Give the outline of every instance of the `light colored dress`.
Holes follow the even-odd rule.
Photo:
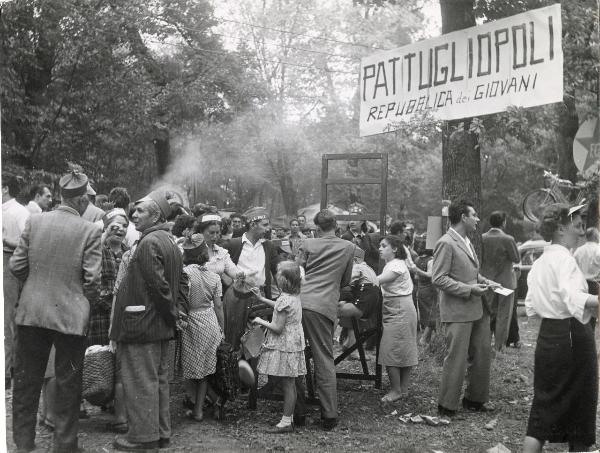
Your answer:
[[[222,297],[222,288],[219,276],[205,267],[195,264],[185,266],[184,271],[188,274],[190,283],[188,324],[182,333],[182,343],[181,362],[184,379],[201,379],[215,373],[217,361],[216,351],[221,341],[222,333],[214,309],[214,299]]]
[[[413,286],[409,271],[405,261],[398,259],[393,259],[386,264],[382,272],[390,271],[398,276],[391,282],[380,284],[383,296],[382,316],[383,322],[383,332],[380,347],[379,364],[384,366],[405,367],[415,366],[418,362],[417,333],[417,316],[412,297]]]
[[[273,376],[296,377],[306,374],[306,368],[304,352],[305,342],[302,326],[302,310],[300,297],[282,292],[275,304],[273,314],[273,323],[284,311],[287,315],[286,322],[282,332],[279,335],[268,329],[262,349],[257,369],[259,373]]]

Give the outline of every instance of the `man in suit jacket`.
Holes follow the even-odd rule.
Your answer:
[[[40,394],[51,346],[55,346],[56,398],[54,409],[55,423],[53,452],[77,452],[79,404],[81,400],[83,359],[86,348],[90,306],[97,298],[101,266],[101,229],[80,217],[89,204],[86,193],[87,176],[75,172],[60,179],[62,204],[52,212],[31,215],[9,264],[11,272],[24,283],[16,313],[17,337],[13,401],[13,435],[18,451],[30,451],[34,449],[36,418]]]
[[[333,336],[341,287],[349,285],[351,280],[353,260],[355,245],[335,236],[336,222],[334,214],[326,210],[318,213],[314,220],[319,238],[304,240],[296,261],[305,268],[305,281],[302,286],[300,297],[302,305],[304,332],[310,346],[315,368],[317,392],[321,406],[322,427],[327,430],[333,429],[337,423],[337,389],[333,350]],[[300,379],[296,379],[298,393],[295,414],[295,424],[304,425],[306,410],[304,388]]]
[[[342,234],[341,238],[352,242],[365,251],[364,261],[376,272],[379,272],[379,264],[380,260],[379,253],[379,243],[380,235],[376,233],[370,234],[366,231],[367,227],[366,222],[350,221],[348,231]]]
[[[506,226],[506,212],[496,211],[490,215],[490,230],[482,236],[482,263],[481,272],[484,276],[493,280],[506,288],[514,290],[517,286],[517,280],[512,265],[520,261],[518,249],[514,238],[503,231]],[[491,310],[491,320],[490,329],[494,333],[496,350],[501,351],[507,341],[513,306],[514,292],[508,296],[504,296],[494,293],[492,297]]]
[[[266,240],[265,237],[270,228],[270,223],[267,211],[263,208],[252,208],[244,214],[248,224],[248,230],[240,237],[233,238],[223,243],[223,247],[228,250],[232,260],[238,267],[243,272],[248,276],[253,278],[258,286],[263,290],[265,297],[271,298],[271,290],[272,276],[276,274],[278,259],[278,254],[277,249],[270,240]]]
[[[438,412],[442,415],[452,416],[457,411],[465,373],[468,367],[467,386],[463,400],[463,407],[471,410],[488,411],[490,363],[491,359],[489,314],[484,308],[481,296],[485,294],[489,288],[500,286],[479,274],[479,260],[466,234],[475,232],[479,219],[471,203],[462,200],[452,202],[449,208],[449,218],[451,226],[446,234],[437,242],[434,252],[432,275],[432,282],[441,291],[440,306],[440,319],[445,324],[447,352],[444,362],[438,401]]]

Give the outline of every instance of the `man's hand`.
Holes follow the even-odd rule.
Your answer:
[[[489,280],[487,284],[490,290],[491,289],[493,290],[504,287],[502,285],[496,282]]]
[[[476,296],[480,296],[484,295],[487,291],[488,289],[488,285],[484,284],[474,284],[476,285],[471,285],[471,294],[475,295]]]

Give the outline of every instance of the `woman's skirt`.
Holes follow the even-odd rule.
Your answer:
[[[202,379],[216,372],[217,357],[216,352],[219,345],[221,343],[222,333],[214,310],[211,308],[200,311],[193,311],[189,313],[188,324],[181,334],[182,340],[181,362],[183,377],[185,379]]]
[[[417,316],[415,307],[411,295],[406,296],[390,297],[384,296],[383,305],[383,332],[381,340],[379,358],[379,364],[384,366],[405,367],[415,366],[418,362],[417,347]]]
[[[542,319],[535,353],[534,378],[534,396],[527,429],[527,435],[536,439],[553,443],[575,443],[589,446],[596,443],[596,413],[598,397],[598,378],[596,348],[593,329],[590,323],[584,325],[573,318],[560,320],[556,319]]]
[[[439,309],[436,290],[433,285],[421,286],[420,283],[417,292],[417,298],[418,302],[421,326],[435,328],[436,324],[439,320]]]

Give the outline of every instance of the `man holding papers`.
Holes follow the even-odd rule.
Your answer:
[[[467,370],[467,386],[462,403],[463,407],[469,410],[486,412],[494,409],[488,404],[491,352],[489,314],[483,304],[482,297],[488,290],[500,287],[497,283],[479,274],[479,260],[466,234],[475,232],[479,219],[471,202],[462,201],[452,201],[449,207],[449,218],[451,226],[446,234],[437,242],[434,253],[432,273],[433,284],[440,290],[440,317],[445,329],[447,352],[444,362],[438,401],[438,413],[443,416],[453,416],[457,411],[462,390],[463,382]]]
[[[513,269],[513,263],[519,263],[520,258],[517,246],[514,238],[503,231],[506,227],[506,212],[496,211],[490,215],[490,230],[482,235],[482,262],[481,273],[486,277],[492,279],[502,285],[504,288],[514,290],[517,285],[517,279]],[[488,297],[491,299],[491,314],[490,327],[495,339],[495,349],[500,352],[507,341],[514,300],[514,291],[509,292],[503,291],[506,295],[496,292]]]

